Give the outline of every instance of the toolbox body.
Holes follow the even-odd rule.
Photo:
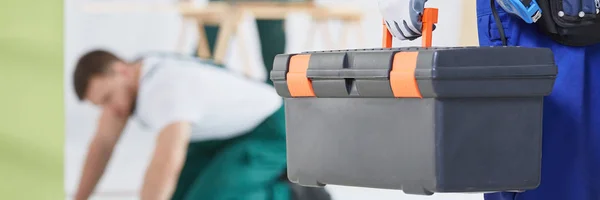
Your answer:
[[[542,132],[543,98],[551,92],[557,72],[552,53],[549,49],[510,47],[465,47],[459,48],[409,48],[330,51],[278,55],[275,59],[271,78],[279,95],[284,97],[286,117],[288,178],[293,182],[306,186],[323,186],[327,184],[388,189],[400,189],[409,194],[432,194],[436,192],[482,192],[533,189],[540,183]]]

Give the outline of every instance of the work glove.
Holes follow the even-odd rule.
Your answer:
[[[422,26],[421,17],[425,7],[425,3],[429,0],[378,0],[379,8],[385,24],[392,35],[399,40],[413,40],[422,36]],[[435,30],[435,26],[434,24],[433,30]]]

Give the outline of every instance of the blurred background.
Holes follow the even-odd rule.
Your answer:
[[[303,8],[286,10],[283,14],[270,11],[245,12],[240,19],[228,24],[215,18],[223,14],[208,6],[206,0],[199,0],[182,3],[174,0],[65,0],[65,29],[64,80],[66,117],[65,178],[65,191],[68,199],[72,198],[78,182],[87,147],[96,126],[99,110],[91,105],[78,102],[73,91],[71,77],[76,60],[82,53],[94,48],[106,48],[125,58],[129,58],[150,52],[174,52],[216,59],[238,73],[242,73],[257,79],[266,79],[267,75],[262,58],[258,33],[255,18],[262,17],[280,18],[285,19],[286,43],[286,53],[314,50],[380,47],[382,34],[381,17],[375,0],[316,0],[313,5],[320,9],[314,12]],[[137,123],[129,123],[94,197],[100,200],[115,200],[136,199],[155,139],[155,133],[144,131]],[[477,41],[474,0],[430,0],[427,7],[436,7],[440,9],[439,23],[433,37],[433,46],[459,46],[476,45]],[[458,195],[437,194],[430,197],[404,195],[401,191],[382,190],[335,186],[326,186],[336,200],[382,199],[407,200],[468,200],[483,199],[481,194]],[[199,21],[230,27],[232,31],[213,53],[207,53],[202,29],[198,29]],[[395,42],[394,46],[420,46],[420,39],[409,42]],[[186,9],[181,9],[181,5],[188,5]]]

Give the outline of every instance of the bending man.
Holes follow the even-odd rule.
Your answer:
[[[259,200],[287,200],[292,197],[294,185],[289,183],[286,176],[285,121],[281,99],[270,85],[248,79],[196,59],[161,55],[147,56],[132,62],[127,62],[106,51],[97,50],[86,54],[78,61],[74,74],[74,88],[79,99],[101,107],[102,111],[96,134],[91,142],[77,193],[76,199],[87,199],[91,195],[107,164],[126,123],[130,118],[134,118],[148,129],[159,132],[151,162],[145,174],[141,199],[198,199],[215,200],[236,199]],[[320,195],[328,199],[328,195],[322,190],[317,190]]]

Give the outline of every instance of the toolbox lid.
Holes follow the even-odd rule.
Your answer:
[[[341,50],[310,52],[295,54],[283,54],[276,56],[270,77],[281,97],[332,97],[336,98],[345,97],[359,98],[363,97],[418,98],[443,97],[495,97],[540,96],[548,95],[551,91],[557,74],[557,67],[550,49],[542,48],[508,47],[472,47],[422,48],[413,47],[409,48]]]

